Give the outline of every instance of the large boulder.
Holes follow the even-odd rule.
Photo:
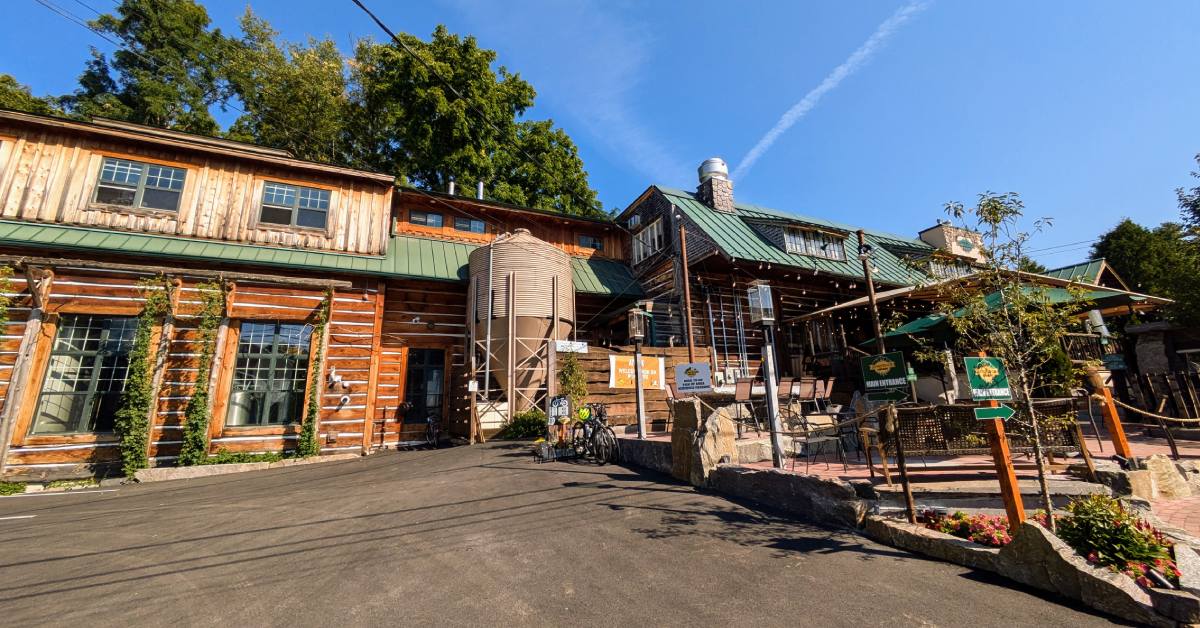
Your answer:
[[[688,398],[674,402],[674,424],[672,432],[672,476],[696,486],[707,486],[710,473],[719,464],[738,461],[738,451],[735,442],[736,426],[732,418],[736,409],[732,406],[712,407],[697,398]]]
[[[1145,467],[1152,477],[1155,495],[1150,499],[1175,499],[1192,496],[1192,488],[1181,471],[1169,457],[1161,454],[1155,454],[1146,459]]]
[[[852,485],[842,480],[790,473],[775,469],[763,469],[742,467],[734,465],[720,465],[709,475],[709,487],[720,493],[753,501],[783,512],[805,521],[826,525],[837,525],[858,528],[866,516],[867,502],[859,497]]]
[[[1094,567],[1063,541],[1038,524],[1026,522],[1014,533],[1012,542],[1002,548],[997,557],[997,565],[1001,573],[1021,583],[1065,596],[1107,613],[1144,624],[1158,626],[1173,626],[1174,622],[1167,620],[1154,612],[1149,594],[1142,589],[1129,576]]]

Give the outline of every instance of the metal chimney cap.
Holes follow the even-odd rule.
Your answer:
[[[699,180],[702,183],[711,178],[729,180],[729,175],[728,166],[724,160],[718,157],[714,157],[705,160],[698,168]]]

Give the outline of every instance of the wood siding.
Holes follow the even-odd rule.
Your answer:
[[[376,280],[358,280],[352,288],[335,291],[321,376],[308,385],[320,386],[321,407],[318,425],[318,441],[322,453],[358,452],[364,447],[376,314],[382,306]],[[170,337],[152,428],[150,451],[152,465],[173,464],[181,447],[183,414],[195,390],[199,354],[198,335],[199,278],[183,276],[174,330]],[[18,412],[7,458],[6,477],[32,480],[76,477],[98,473],[119,473],[117,442],[113,434],[28,435],[33,408]],[[136,316],[144,302],[136,281],[149,276],[143,273],[77,268],[56,268],[46,312],[52,324],[56,313],[101,313]],[[233,293],[229,328],[236,330],[242,320],[310,321],[326,295],[320,288],[285,287],[263,282],[239,281]],[[263,427],[224,427],[228,387],[214,386],[209,451],[283,452],[294,448],[300,425]],[[10,308],[10,318],[0,341],[0,393],[6,400],[16,354],[32,305],[24,278],[17,274],[11,281],[16,298]],[[350,388],[326,387],[326,374],[334,367]],[[44,365],[31,371],[30,389],[39,392],[45,375]],[[212,379],[218,383],[232,375],[232,360],[226,360]],[[38,343],[45,353],[54,339],[48,329]],[[216,355],[233,352],[228,345],[217,345]],[[224,343],[235,342],[236,334],[226,333]],[[349,397],[348,403],[339,403],[343,395]]]
[[[398,233],[483,244],[489,242],[498,235],[521,228],[529,230],[533,236],[552,244],[577,257],[599,257],[624,261],[628,254],[628,236],[618,226],[560,216],[551,216],[487,205],[483,202],[471,203],[408,192],[398,197],[396,212],[396,229]],[[414,210],[442,214],[443,226],[438,228],[410,223],[410,212]],[[485,221],[485,233],[481,234],[455,230],[454,221],[455,216]],[[603,244],[600,250],[579,246],[578,239],[581,234],[601,239]]]
[[[314,173],[299,174],[290,169],[206,154],[164,149],[143,143],[127,145],[113,140],[103,140],[62,130],[52,131],[0,123],[0,214],[1,218],[90,226],[100,228],[307,249],[381,255],[386,252],[392,192],[391,185]],[[178,212],[129,208],[92,202],[104,157],[109,156],[182,168],[187,170]],[[332,190],[326,230],[315,230],[263,224],[258,221],[263,187],[267,180]]]

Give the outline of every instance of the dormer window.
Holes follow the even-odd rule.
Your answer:
[[[267,181],[264,186],[260,219],[264,223],[314,229],[326,229],[331,194],[329,190],[311,188]]]
[[[939,278],[957,278],[966,276],[971,274],[974,271],[970,265],[958,260],[949,260],[945,259],[931,258],[928,264],[930,274]]]
[[[178,210],[186,173],[184,169],[108,157],[103,162],[95,197],[95,203],[174,212]]]
[[[416,210],[411,210],[409,214],[409,221],[411,224],[437,228],[442,228],[443,224],[443,218],[442,214],[434,212],[428,212]]]
[[[585,234],[580,234],[578,237],[578,243],[580,247],[593,249],[599,251],[603,251],[603,240],[597,236]]]
[[[785,245],[787,252],[792,253],[841,261],[846,259],[844,241],[841,236],[819,231],[794,228],[786,228],[785,233]]]

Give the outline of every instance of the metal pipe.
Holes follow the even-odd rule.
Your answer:
[[[490,399],[490,376],[492,356],[492,328],[494,317],[493,305],[495,297],[493,286],[493,255],[494,251],[489,244],[488,253],[488,269],[487,274],[488,278],[487,293],[487,321],[485,339],[485,399]]]

